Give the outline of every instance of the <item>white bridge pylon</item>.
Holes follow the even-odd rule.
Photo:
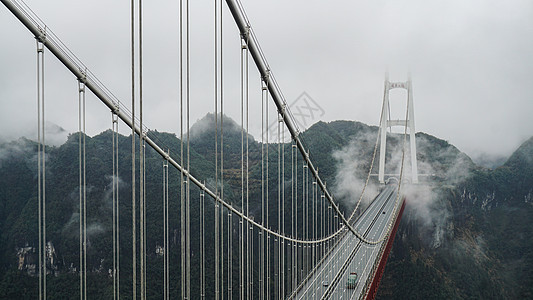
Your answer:
[[[412,180],[411,178],[412,183],[418,183],[418,176],[416,154],[415,124],[414,119],[414,110],[411,79],[410,74],[406,82],[390,82],[387,73],[385,77],[383,103],[380,127],[380,150],[379,171],[378,178],[380,183],[385,183],[385,170],[386,152],[387,130],[389,127],[398,126],[408,127],[410,136],[411,170]],[[406,120],[390,120],[389,90],[399,88],[407,90],[407,109]],[[407,133],[407,127],[405,132]]]

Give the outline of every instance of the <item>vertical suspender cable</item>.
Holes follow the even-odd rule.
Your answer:
[[[294,230],[293,236],[296,240],[298,237],[298,200],[297,202],[298,196],[298,178],[297,165],[298,167],[297,160],[297,149],[295,144],[293,142],[291,151],[293,158],[293,163],[291,167],[293,175],[293,186],[292,184],[293,190],[292,199],[294,206],[294,220],[293,222]],[[294,264],[293,269],[293,289],[297,288],[298,262],[298,247],[297,243],[293,242],[294,255],[293,260]]]
[[[302,167],[302,199],[301,204],[302,202],[301,215],[301,239],[305,241],[305,172],[304,167]],[[304,261],[305,256],[305,252],[304,254],[305,249],[305,245],[304,244],[300,244],[299,249],[300,262],[299,270],[298,271],[300,279],[302,278],[305,260]],[[305,161],[304,159],[302,166],[306,166],[305,165]]]
[[[132,294],[134,300],[137,298],[136,283],[137,279],[136,268],[137,270],[136,261],[136,211],[135,178],[136,174],[135,169],[135,4],[134,0],[131,0],[131,38],[131,92],[132,106],[131,110],[132,114],[131,120],[132,120],[132,159],[132,220]]]
[[[205,299],[205,194],[203,188],[200,193],[200,293],[201,299]]]
[[[116,236],[116,265],[117,269],[116,273],[117,291],[117,299],[120,299],[120,203],[119,198],[120,200],[119,193],[119,168],[118,170],[119,162],[118,160],[119,156],[119,143],[118,145],[119,137],[119,129],[118,116],[116,116],[116,155],[115,159],[116,167],[115,166],[116,174],[116,180],[115,184],[116,196],[116,231],[117,229]]]
[[[168,158],[163,163],[163,182],[162,187],[163,185],[163,253],[164,263],[163,261],[164,269],[164,298],[165,300],[169,299],[169,288],[168,275],[169,271],[168,266],[168,259],[169,255],[168,250]]]
[[[38,148],[37,154],[38,162],[38,236],[38,267],[39,289],[39,300],[43,299],[42,290],[43,290],[42,279],[42,224],[42,189],[41,183],[42,179],[41,175],[41,144],[42,146],[41,137],[41,78],[41,57],[43,49],[41,43],[37,40],[37,126]],[[80,260],[81,258],[81,220],[80,222]],[[81,277],[80,279],[80,292],[81,290]],[[81,194],[80,196],[80,208],[81,206]],[[80,267],[81,269],[81,262]]]
[[[304,179],[303,184],[304,192],[303,190],[304,204],[304,218],[305,240],[309,240],[309,204],[308,181],[309,179],[307,169],[308,167],[306,162],[304,160],[304,169],[303,167],[304,175],[303,173]],[[307,274],[308,269],[309,255],[309,247],[307,244],[303,246],[304,252],[304,274]],[[304,278],[303,275],[302,278]]]
[[[113,200],[113,231],[114,241],[113,245],[114,259],[113,257],[114,263],[113,279],[114,285],[114,299],[120,299],[120,294],[119,269],[120,271],[119,262],[120,262],[119,257],[120,242],[119,241],[119,202],[118,159],[118,139],[119,135],[118,130],[118,117],[113,111],[112,116],[112,121],[113,157]]]
[[[244,56],[248,54],[246,54],[246,43],[243,39],[241,36],[241,43],[240,56],[241,62],[240,66],[241,92],[241,158],[241,207],[242,213],[247,215],[247,199],[245,200],[245,173],[244,138],[244,128],[245,126],[244,115],[245,97],[246,99],[245,90],[245,78],[244,74],[245,70],[245,65]],[[240,218],[239,222],[240,226],[240,259],[240,273],[239,277],[240,283],[240,299],[245,299],[245,294],[244,290],[245,284],[244,282],[246,277],[244,270],[245,269],[244,264],[245,257],[244,250],[245,246],[244,237],[244,232],[246,225],[244,225],[244,220]]]
[[[144,137],[142,146],[143,152],[143,175],[142,173],[143,179],[143,221],[143,238],[144,270],[143,274],[144,276],[144,297],[146,300],[147,290],[147,275],[146,277],[147,269],[147,254],[146,256],[147,249],[146,218],[146,162],[146,143]],[[145,132],[142,134],[144,135],[147,133]]]
[[[293,241],[283,241],[286,243],[284,248],[286,252],[286,260],[285,258],[286,266],[286,276],[285,291],[288,296],[292,290],[292,283],[293,261],[294,257],[293,252]],[[292,145],[292,141],[289,148],[291,155],[291,181],[290,179],[291,186],[290,203],[289,210],[291,217],[289,218],[290,232],[286,233],[291,237],[289,238],[294,238],[294,233],[293,235],[294,230],[293,205],[293,201],[292,197],[294,192],[292,186],[294,178],[293,177],[292,165],[293,161],[292,150],[293,152]],[[284,142],[284,152],[286,147]],[[285,138],[282,139],[285,141]]]
[[[227,282],[228,286],[227,291],[228,295],[228,299],[232,299],[233,295],[232,288],[232,258],[233,260],[232,251],[233,253],[232,244],[232,226],[233,228],[232,219],[232,214],[231,210],[228,210],[227,217],[228,228],[227,231],[228,232],[227,237],[227,242],[228,246],[227,251]],[[231,197],[228,201],[230,205],[232,204]],[[242,206],[242,201],[241,204]]]
[[[228,245],[228,258],[227,265],[228,271],[227,275],[228,289],[228,299],[232,299],[233,295],[232,286],[232,273],[233,269],[232,264],[233,263],[232,259],[232,251],[233,253],[232,244],[232,226],[233,228],[232,219],[232,214],[231,210],[228,210]],[[242,147],[242,128],[241,130],[241,149]],[[242,189],[242,179],[241,180],[241,191]],[[227,201],[231,204],[231,199]],[[242,209],[242,200],[241,202],[241,211]],[[241,79],[242,77],[242,72],[241,74]],[[242,173],[241,172],[241,176],[242,178]],[[242,156],[241,154],[241,158],[242,160]],[[242,107],[241,110],[242,111]]]
[[[306,169],[305,161],[304,159],[302,170],[302,204],[303,202],[302,209],[302,239],[306,240],[307,238],[306,221],[306,195],[305,190],[306,186],[305,167]],[[305,271],[306,263],[306,249],[307,245],[303,244],[305,245],[302,245],[302,262],[300,276],[301,278],[305,278],[303,276]]]
[[[265,122],[265,116],[264,112],[265,102],[265,96],[266,88],[262,86],[261,93],[261,158],[261,221],[263,226],[266,226],[265,219],[265,180],[264,182],[265,175],[265,171],[264,152]],[[264,229],[261,229],[260,252],[260,258],[259,262],[260,270],[260,275],[259,279],[260,283],[260,295],[259,293],[260,300],[265,300],[265,233]],[[263,85],[263,81],[261,81],[261,85]]]
[[[117,198],[115,194],[116,193],[115,186],[115,133],[115,114],[111,111],[111,142],[112,148],[111,155],[112,157],[111,162],[113,171],[113,175],[111,175],[111,182],[112,188],[111,186],[113,213],[113,272],[110,274],[113,278],[113,300],[117,299],[117,278],[116,274],[117,268],[117,230],[116,226],[117,212],[115,211],[116,207],[115,203]]]
[[[45,237],[46,225],[44,221],[45,209],[45,161],[45,151],[44,106],[44,44],[39,40],[37,40],[37,95],[38,117],[37,121],[38,125],[38,220],[39,242],[39,299],[46,299],[46,239]]]
[[[189,65],[190,58],[190,53],[189,24],[189,0],[186,0],[186,103],[187,107],[186,111],[187,125],[187,172],[191,171],[190,170],[190,63]],[[186,243],[186,299],[190,299],[190,180],[188,175],[186,178],[186,201],[185,205],[186,215],[185,214],[186,221],[185,225]]]
[[[42,222],[43,230],[42,228],[44,246],[43,251],[43,298],[46,299],[47,297],[47,250],[46,227],[46,160],[45,125],[45,102],[44,98],[45,82],[45,58],[44,49],[43,47],[42,56],[42,65],[41,72],[42,70],[41,83],[41,99],[42,103],[41,105],[42,111],[41,109],[42,116],[41,120],[42,140],[42,156],[41,160],[42,166],[42,214],[43,221]]]
[[[277,190],[278,194],[277,213],[277,228],[278,232],[281,232],[281,143],[280,139],[281,135],[280,130],[281,125],[280,122],[280,116],[278,112],[277,119],[277,146],[278,150],[277,173],[278,183]],[[275,239],[277,243],[275,251],[276,268],[275,280],[277,279],[276,283],[277,287],[277,299],[282,298],[281,291],[281,239],[276,237]]]
[[[314,213],[314,200],[315,194],[314,196],[315,188],[315,182],[313,177],[310,177],[311,181],[311,196],[308,203],[309,207],[309,215],[310,215],[309,219],[310,227],[309,231],[310,233],[310,238],[313,239],[315,238],[314,233],[315,235],[314,226],[315,221],[314,218],[315,218]],[[310,245],[309,246],[309,255],[310,259],[309,270],[312,270],[314,262],[314,244]]]
[[[317,237],[316,230],[317,217],[316,212],[316,203],[317,203],[316,199],[317,195],[317,185],[316,181],[313,180],[312,185],[312,215],[311,219],[312,223],[312,238],[314,239]],[[311,250],[312,252],[312,263],[311,267],[315,266],[316,260],[316,246],[314,243]]]
[[[167,254],[166,261],[166,271],[167,293],[166,300],[170,299],[170,254],[169,231],[170,228],[169,223],[169,207],[170,209],[169,200],[169,168],[168,161],[167,159],[166,176],[166,180],[165,184],[166,192],[166,205],[165,203],[166,209],[166,244],[167,248],[165,253]],[[167,154],[171,151],[167,150]]]
[[[309,169],[307,161],[304,167],[305,173],[305,184],[306,214],[306,225],[305,223],[306,231],[306,239],[308,240],[310,239],[309,214],[310,203],[309,194]],[[309,271],[310,253],[310,245],[306,245],[306,275]]]
[[[308,224],[308,237],[310,240],[314,239],[314,223],[313,214],[314,186],[314,182],[313,177],[310,177],[309,170],[309,165],[306,169],[307,173],[306,175],[307,179],[307,204],[308,212],[307,216]],[[312,269],[313,259],[314,259],[313,254],[313,249],[314,245],[308,245],[307,250],[308,248],[308,269],[307,273]],[[311,182],[311,186],[309,185]]]
[[[84,288],[84,299],[87,299],[87,216],[86,193],[86,133],[86,126],[85,122],[86,118],[86,108],[85,93],[83,93],[82,120],[83,118],[82,128],[83,132],[82,133],[83,145],[82,143],[83,151],[83,203],[83,240],[84,238],[83,245],[83,259],[84,261],[83,266],[84,278],[83,282]]]
[[[281,123],[280,121],[281,117],[278,111],[277,119],[278,131],[278,176],[277,174],[278,180],[278,232],[282,232],[281,225]],[[281,295],[281,239],[276,237],[277,243],[276,247],[277,267],[277,299],[284,297]]]
[[[326,236],[325,229],[325,197],[323,193],[321,193],[321,202],[320,200],[321,206],[321,212],[320,216],[321,220],[321,224],[320,237],[322,238]],[[320,245],[321,250],[320,251],[320,259],[325,253],[325,245],[326,244],[322,243]]]
[[[188,121],[189,105],[189,30],[189,9],[188,0],[185,1],[185,7],[182,0],[180,2],[180,153],[181,165],[185,167],[184,138],[183,130],[184,124],[184,118],[187,117],[187,128],[189,125]],[[189,194],[188,185],[188,177],[186,178],[183,170],[180,175],[180,191],[181,207],[180,211],[181,243],[181,294],[182,299],[187,299],[190,291],[188,270],[189,268],[189,252],[188,241],[190,241],[188,237],[188,198]],[[189,155],[189,137],[187,132],[187,164],[186,171],[188,172],[190,166],[188,161]],[[186,116],[184,117],[183,109],[186,104]],[[183,36],[185,33],[185,49],[183,45]],[[183,73],[183,68],[185,64],[185,76]]]
[[[285,204],[285,170],[284,166],[285,160],[284,152],[285,147],[284,134],[285,131],[282,125],[281,138],[282,145],[281,148],[281,207],[281,227],[280,231],[282,235],[285,235],[285,212],[284,208]],[[282,266],[281,273],[281,297],[284,298],[285,290],[285,240],[280,238],[281,246],[281,268]],[[283,124],[283,120],[281,117],[281,124]],[[286,113],[283,110],[282,114]]]
[[[215,177],[215,192],[218,197],[218,97],[219,93],[218,88],[219,81],[218,74],[218,49],[219,45],[218,36],[218,1],[222,0],[215,0],[214,3],[214,48],[214,91],[215,95],[214,99],[215,111]],[[218,300],[219,298],[219,232],[218,228],[219,224],[219,215],[218,208],[219,206],[218,201],[215,201],[215,272],[215,299]]]
[[[246,126],[245,130],[246,140],[246,155],[245,181],[246,187],[245,191],[246,207],[246,216],[249,216],[249,133],[249,71],[248,56],[247,40],[249,37],[247,33],[244,37],[244,46],[242,48],[244,52],[244,63],[243,67],[244,77],[244,87],[245,120]],[[247,279],[248,299],[252,298],[253,290],[253,261],[251,260],[251,256],[253,249],[253,241],[253,237],[250,237],[250,224],[247,220],[246,225],[247,230],[246,239],[247,243],[246,248],[246,258],[247,264],[246,269]]]
[[[246,84],[245,88],[246,98],[246,215],[249,216],[249,77],[248,50],[246,47],[245,66],[245,74]],[[253,227],[248,221],[247,224],[250,228],[251,234],[251,240],[247,237],[247,254],[248,266],[247,270],[248,274],[249,290],[250,288],[249,298],[253,298],[253,238]],[[247,34],[246,39],[250,38]]]
[[[143,81],[142,77],[143,73],[142,56],[142,0],[138,0],[138,19],[139,53],[138,57],[139,61],[139,126],[140,130],[139,147],[139,174],[140,200],[139,198],[140,206],[140,249],[141,287],[141,300],[146,299],[146,275],[145,271],[146,265],[145,232],[145,208],[144,185],[144,141],[143,116]]]
[[[295,204],[294,197],[295,195],[294,190],[295,186],[294,165],[294,145],[291,141],[291,238],[296,238],[295,229],[296,225],[295,220]],[[291,242],[290,247],[291,254],[290,275],[290,284],[289,291],[292,292],[292,288],[295,287],[294,282],[294,272],[296,271],[294,267],[295,258],[296,258],[294,251],[295,242]]]
[[[240,79],[241,89],[240,93],[241,103],[241,210],[243,214],[245,213],[244,198],[244,97],[244,93],[243,56],[244,47],[242,44],[242,39],[241,37],[240,62]],[[244,264],[244,227],[243,222],[245,221],[241,218],[239,221],[240,230],[239,247],[239,269],[240,267],[239,277],[240,299],[244,299],[244,274],[243,270]]]
[[[309,180],[310,180],[309,173],[309,165],[306,163],[305,169],[306,173],[306,192],[305,190],[306,196],[306,229],[307,239],[309,240],[313,239],[312,234],[312,221],[311,217],[312,209],[311,211],[312,205],[312,194],[310,197]],[[310,264],[312,260],[312,253],[311,249],[312,245],[306,245],[306,275],[311,268]],[[311,190],[312,192],[312,187]]]
[[[330,204],[328,202],[328,206],[327,215],[328,215],[326,224],[327,232],[328,236],[332,231],[331,226],[331,209],[332,209]],[[327,241],[327,247],[328,251],[331,249],[331,239]]]
[[[86,151],[85,120],[86,116],[85,85],[84,81],[78,80],[79,106],[79,164],[80,206],[80,278],[80,299],[87,299],[87,241],[86,220],[87,216],[86,211]]]
[[[269,122],[268,113],[268,84],[264,84],[265,92],[265,121],[266,129],[265,127],[266,141],[266,154],[265,158],[266,162],[266,228],[269,228],[268,223],[269,223],[268,216],[269,209],[268,202],[268,188],[269,184],[268,163],[269,158],[268,151],[268,143],[269,143],[268,139],[270,134],[270,130],[268,127]],[[270,299],[270,266],[271,268],[270,261],[270,234],[267,234],[267,246],[266,251],[267,257],[266,262],[267,260],[267,278],[266,283],[267,295],[266,299]],[[263,78],[263,82],[265,83],[267,82]]]
[[[315,210],[313,218],[314,219],[315,231],[315,235],[314,237],[315,239],[319,237],[318,232],[318,185],[316,181],[315,181],[313,185],[315,189],[314,196],[314,210]],[[318,244],[313,244],[314,249],[315,253],[315,261],[313,262],[313,266],[315,266],[318,261]]]
[[[166,166],[166,159],[162,165],[162,187],[163,201],[162,205],[163,209],[163,262],[163,297],[165,300],[168,299],[167,296],[167,267],[166,263],[167,259],[167,249],[166,238],[167,234],[166,212],[167,207],[166,206]]]
[[[78,100],[79,105],[78,114],[79,135],[78,142],[78,146],[79,178],[79,257],[80,261],[79,263],[80,285],[80,299],[84,299],[84,291],[85,287],[83,283],[84,283],[84,267],[83,234],[83,197],[84,193],[83,176],[83,164],[82,159],[83,151],[84,147],[82,147],[83,143],[83,139],[82,120],[83,116],[82,111],[83,104],[82,87],[83,83],[79,81],[78,84]]]
[[[313,184],[314,190],[314,207],[313,205],[314,213],[313,217],[314,223],[314,239],[318,238],[319,237],[318,232],[318,203],[318,185],[316,181],[315,180]],[[318,262],[318,244],[313,244],[314,253],[314,257],[313,266]]]
[[[180,253],[181,257],[181,298],[185,299],[186,290],[185,259],[185,208],[184,177],[183,170],[180,174],[180,230],[181,244],[180,242],[181,249]],[[184,83],[183,67],[184,63],[183,36],[184,26],[183,1],[180,0],[180,71],[180,155],[181,165],[184,166],[183,134],[183,113]]]
[[[218,22],[219,20],[219,33],[220,37],[219,42],[220,61],[219,59],[220,68],[219,66],[220,90],[220,126],[220,195],[221,199],[224,199],[224,143],[223,144],[224,136],[224,120],[223,91],[224,82],[223,81],[223,10],[222,12],[223,3],[224,2],[220,1],[220,6],[218,11],[219,15]],[[220,232],[221,236],[220,243],[221,249],[220,256],[221,265],[220,272],[221,278],[220,285],[221,299],[225,298],[224,297],[224,292],[223,288],[224,284],[224,237],[224,217],[223,219],[224,212],[224,208],[225,207],[221,206],[220,211],[221,215],[220,220]]]
[[[42,160],[41,158],[42,166],[42,209],[43,219],[42,223],[43,227],[43,237],[44,249],[43,258],[44,262],[43,269],[43,295],[45,300],[47,297],[47,244],[48,246],[46,235],[46,160],[45,125],[45,99],[44,95],[45,85],[45,81],[44,77],[45,71],[45,56],[43,50],[42,55],[42,75],[41,79],[42,81],[41,86],[42,90],[41,94],[42,106],[41,104],[42,112],[41,110],[42,116],[41,120],[42,124],[41,128],[42,130]],[[85,196],[84,201],[85,203]]]
[[[113,267],[111,275],[113,279],[113,299],[115,300],[117,298],[116,295],[117,290],[116,275],[117,262],[116,261],[116,196],[115,183],[116,179],[115,174],[115,131],[115,124],[116,120],[113,112],[111,113],[112,119],[112,178],[112,220],[113,224],[112,227],[112,235]]]

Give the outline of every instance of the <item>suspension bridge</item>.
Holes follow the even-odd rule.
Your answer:
[[[87,169],[85,141],[86,121],[86,93],[91,93],[111,111],[112,148],[108,151],[112,159],[113,264],[110,273],[114,299],[127,298],[149,299],[151,286],[147,277],[147,265],[150,259],[146,225],[150,220],[146,182],[146,152],[148,146],[160,155],[163,169],[163,207],[162,246],[158,250],[164,258],[160,288],[165,299],[175,295],[184,299],[371,299],[375,296],[405,204],[402,194],[405,150],[398,174],[384,175],[386,128],[398,125],[404,126],[403,149],[407,139],[407,128],[411,129],[410,147],[414,147],[414,123],[410,80],[404,83],[392,83],[386,80],[380,133],[376,141],[367,178],[361,195],[353,195],[355,207],[351,212],[343,211],[313,163],[311,152],[267,61],[242,4],[237,0],[214,1],[214,49],[211,57],[214,61],[213,123],[211,148],[214,171],[208,178],[200,177],[198,170],[191,169],[190,107],[196,99],[190,96],[189,4],[187,0],[180,1],[179,20],[179,99],[179,147],[171,148],[159,141],[145,123],[143,113],[143,13],[141,1],[131,3],[131,106],[117,98],[22,0],[0,0],[4,5],[31,33],[36,40],[37,74],[38,210],[39,245],[38,260],[39,299],[47,298],[47,205],[46,137],[45,92],[45,54],[49,53],[69,70],[77,81],[78,99],[79,221],[79,287],[72,287],[82,300],[92,297],[88,291],[87,230]],[[224,123],[225,95],[222,17],[224,8],[229,11],[238,30],[240,57],[240,83],[241,133],[238,171],[230,173],[226,164],[224,138],[228,133]],[[131,132],[131,190],[131,236],[125,237],[120,230],[125,217],[119,206],[119,150],[119,124],[125,124]],[[405,120],[388,121],[388,89],[407,88],[409,97]],[[381,191],[361,213],[363,195],[371,177],[381,134],[380,174]],[[250,102],[250,59],[258,72],[260,103]],[[172,218],[176,218],[179,230],[179,263],[171,263]],[[252,158],[249,121],[261,122],[261,136]],[[173,167],[179,172],[177,196],[169,191],[169,171]],[[124,249],[123,240],[129,238],[132,257],[126,261],[120,254]],[[250,109],[260,110],[261,119],[250,120]],[[411,149],[413,173],[416,177],[416,149]],[[191,232],[191,222],[198,222],[198,232]],[[199,202],[199,211],[191,210],[191,202]],[[178,211],[169,210],[172,202],[178,203]],[[385,184],[387,177],[398,179]],[[179,276],[171,277],[173,270],[177,270]],[[131,278],[127,285],[122,278]],[[356,280],[348,285],[348,278]]]

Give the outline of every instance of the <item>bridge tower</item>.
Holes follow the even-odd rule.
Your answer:
[[[384,94],[380,130],[380,150],[379,171],[378,178],[381,184],[385,182],[385,168],[387,129],[394,126],[405,126],[409,128],[410,140],[411,165],[412,183],[418,183],[418,176],[416,154],[415,126],[414,117],[414,109],[412,91],[411,77],[409,76],[407,82],[390,82],[387,73],[385,77],[384,90]],[[389,91],[396,88],[399,88],[407,90],[407,100],[408,104],[407,120],[390,120]]]

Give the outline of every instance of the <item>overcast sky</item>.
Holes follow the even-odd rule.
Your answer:
[[[533,2],[529,0],[453,0],[443,1],[413,0],[400,1],[308,0],[281,0],[259,1],[241,0],[267,58],[288,103],[302,104],[302,99],[312,99],[321,110],[311,121],[355,120],[374,125],[378,125],[383,93],[384,74],[388,70],[391,81],[405,81],[411,72],[414,98],[416,129],[449,141],[473,157],[484,153],[494,156],[508,155],[533,134]],[[28,5],[124,104],[130,103],[129,1],[25,0]],[[178,1],[146,1],[144,8],[144,119],[152,130],[179,132]],[[0,5],[1,46],[0,51],[0,124],[3,137],[29,135],[36,125],[36,68],[35,41],[30,33],[4,6]],[[213,110],[213,1],[193,0],[191,4],[191,123]],[[77,131],[77,84],[74,77],[49,53],[46,57],[46,119],[72,132]],[[240,123],[239,77],[239,37],[233,21],[225,8],[224,22],[225,112]],[[111,114],[93,95],[88,95],[87,133],[94,135],[110,127]],[[260,87],[256,69],[250,59],[250,107],[252,121],[260,118]],[[405,93],[395,91],[392,95],[394,104],[404,101]],[[252,133],[259,135],[260,122],[250,124]],[[392,104],[399,111],[402,105]]]

